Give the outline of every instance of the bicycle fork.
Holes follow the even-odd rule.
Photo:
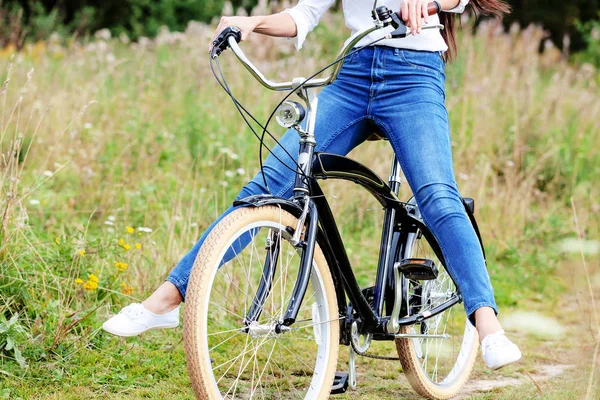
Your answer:
[[[301,252],[300,266],[297,279],[290,299],[285,312],[281,321],[279,321],[275,328],[276,334],[284,330],[283,326],[288,327],[294,323],[299,312],[301,304],[307,289],[311,273],[318,228],[318,212],[316,207],[310,199],[307,203],[307,228],[304,236],[304,240],[300,240],[298,246],[303,248]],[[244,321],[245,326],[249,326],[258,321],[271,290],[273,281],[280,256],[281,248],[281,232],[271,231],[266,244],[267,254],[265,259],[261,281]],[[303,230],[303,225],[296,229]],[[300,238],[302,238],[302,232],[300,232]],[[298,232],[294,231],[294,236]]]
[[[308,110],[305,131],[298,125],[293,127],[300,134],[299,150],[294,190],[294,200],[303,205],[303,211],[298,219],[297,225],[293,231],[291,242],[295,247],[302,249],[299,272],[291,297],[281,321],[276,324],[275,331],[279,333],[294,323],[298,314],[308,286],[311,273],[319,223],[317,207],[309,197],[312,162],[316,143],[314,134],[318,101],[314,89],[301,87],[304,79],[298,77],[293,82],[297,95],[307,104]],[[280,254],[281,238],[281,233],[274,233],[267,244],[267,258],[264,265],[262,279],[252,304],[244,320],[247,326],[257,322],[271,289],[271,283],[273,279]]]

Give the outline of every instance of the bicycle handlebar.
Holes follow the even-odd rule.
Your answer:
[[[282,91],[295,89],[301,85],[307,88],[313,88],[325,86],[331,84],[337,77],[342,67],[343,62],[338,62],[333,68],[332,73],[326,78],[317,78],[306,81],[305,78],[296,78],[292,81],[284,82],[274,82],[266,78],[252,63],[246,56],[238,44],[241,40],[241,31],[236,27],[228,27],[215,39],[211,53],[211,58],[217,58],[228,46],[233,52],[245,68],[264,86],[268,89],[276,91]],[[338,54],[337,60],[341,60],[348,55],[353,47],[365,37],[374,32],[391,25],[396,29],[392,32],[383,37],[386,38],[401,38],[406,36],[410,33],[410,29],[404,23],[399,14],[388,10],[386,6],[382,6],[373,11],[374,26],[362,30],[353,35],[347,43]],[[435,2],[430,2],[427,9],[429,15],[436,14],[439,10],[439,3]],[[422,29],[432,29],[436,28],[443,29],[443,26],[438,24],[424,27]]]

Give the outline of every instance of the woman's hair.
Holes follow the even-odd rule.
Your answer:
[[[441,32],[442,36],[448,47],[448,51],[446,53],[446,60],[450,61],[454,59],[457,53],[456,36],[456,24],[457,16],[453,13],[442,12],[440,15],[440,23],[445,27]],[[470,0],[470,5],[471,3],[476,15],[480,14],[487,15],[494,15],[499,17],[510,12],[510,6],[501,0]]]

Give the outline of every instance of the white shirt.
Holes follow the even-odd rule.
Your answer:
[[[308,33],[312,31],[318,24],[320,19],[333,4],[336,0],[300,0],[295,7],[285,10],[293,19],[297,27],[297,36],[292,39],[298,51],[302,46]],[[418,35],[397,39],[388,39],[380,41],[376,45],[427,51],[447,51],[447,46],[442,37],[439,29],[425,29]],[[373,7],[374,0],[343,0],[343,8],[346,25],[354,34],[363,29],[373,26],[373,20],[371,14]],[[364,46],[392,31],[392,26],[387,28],[374,32],[361,40],[356,46]],[[378,0],[377,6],[386,5],[391,11],[399,11],[402,0]],[[458,6],[445,12],[462,13],[470,0],[460,0]],[[429,17],[429,24],[439,24],[439,18],[437,14]]]

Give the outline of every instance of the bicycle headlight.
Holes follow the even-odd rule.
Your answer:
[[[288,129],[300,124],[304,119],[306,115],[306,111],[304,107],[300,104],[296,102],[290,101],[286,101],[279,107],[276,113],[276,119],[280,126]]]

